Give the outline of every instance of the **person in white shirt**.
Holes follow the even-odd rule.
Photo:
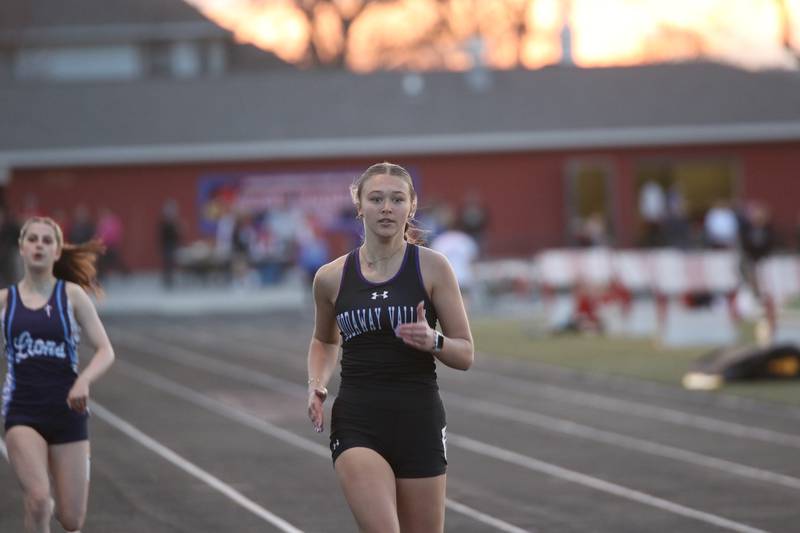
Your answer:
[[[473,265],[479,254],[479,246],[473,237],[466,233],[453,227],[435,237],[430,245],[431,248],[443,254],[449,261],[454,271],[465,301],[468,300],[474,283]]]
[[[707,212],[704,222],[706,235],[708,242],[712,247],[719,248],[731,248],[735,247],[738,241],[738,236],[739,226],[736,214],[727,201],[720,200]]]
[[[661,244],[662,236],[662,230],[661,226],[667,213],[667,201],[665,193],[662,187],[656,182],[651,180],[643,184],[639,192],[639,213],[644,224],[644,232],[642,238],[642,243],[647,246],[656,246]]]

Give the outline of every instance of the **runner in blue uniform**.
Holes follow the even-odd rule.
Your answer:
[[[103,246],[94,241],[77,246],[64,243],[61,229],[51,218],[35,217],[27,221],[20,232],[19,245],[24,267],[24,277],[19,283],[0,291],[0,303],[7,367],[2,397],[2,410],[9,461],[24,493],[25,530],[30,533],[48,533],[53,512],[65,531],[79,531],[85,519],[88,495],[90,450],[87,429],[89,386],[114,362],[113,350],[92,302],[84,290],[97,291],[94,263]],[[95,349],[94,355],[83,371],[79,371],[77,346],[82,333]]]
[[[446,419],[436,380],[436,362],[464,371],[472,365],[474,354],[471,333],[455,274],[443,254],[416,245],[408,230],[418,202],[410,175],[404,168],[387,162],[370,166],[353,184],[351,191],[358,215],[364,225],[364,243],[357,249],[322,267],[315,276],[313,288],[316,309],[315,326],[308,354],[308,414],[317,432],[323,431],[323,403],[327,396],[326,386],[336,366],[340,346],[342,351],[340,390],[332,409],[330,445],[336,473],[360,531],[380,533],[430,533],[443,531],[446,477]],[[435,331],[437,319],[444,334]]]

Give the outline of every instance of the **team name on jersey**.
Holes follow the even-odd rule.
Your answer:
[[[52,357],[62,359],[66,358],[66,346],[65,342],[57,343],[51,340],[34,339],[29,331],[24,331],[13,339],[13,345],[15,352],[15,358],[17,363],[31,357]]]
[[[386,307],[374,307],[355,309],[343,312],[336,316],[336,320],[344,341],[348,341],[367,332],[384,331],[389,330],[393,331],[402,323],[416,322],[416,308],[412,306],[390,306]],[[384,312],[387,320],[382,321],[381,317]]]

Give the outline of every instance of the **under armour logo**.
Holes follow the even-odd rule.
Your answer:
[[[44,309],[46,313],[48,318],[50,318],[51,310],[52,309],[50,304],[47,304]]]
[[[338,447],[340,444],[339,440],[337,438],[331,445],[332,451],[335,451]]]
[[[383,293],[373,292],[371,298],[372,300],[376,300],[379,296],[383,298],[383,299],[387,299],[389,294],[387,290],[382,292]]]

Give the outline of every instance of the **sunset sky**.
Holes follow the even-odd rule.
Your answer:
[[[463,70],[470,68],[478,57],[493,68],[536,68],[561,61],[564,42],[571,42],[571,55],[575,64],[582,67],[613,66],[705,58],[748,68],[797,68],[800,55],[800,0],[403,0],[368,2],[355,0],[186,0],[220,25],[234,32],[238,40],[272,52],[285,61],[305,66],[340,63],[358,72],[393,68],[420,70],[443,69]],[[567,20],[571,34],[563,33]],[[783,46],[786,38],[794,51]]]

